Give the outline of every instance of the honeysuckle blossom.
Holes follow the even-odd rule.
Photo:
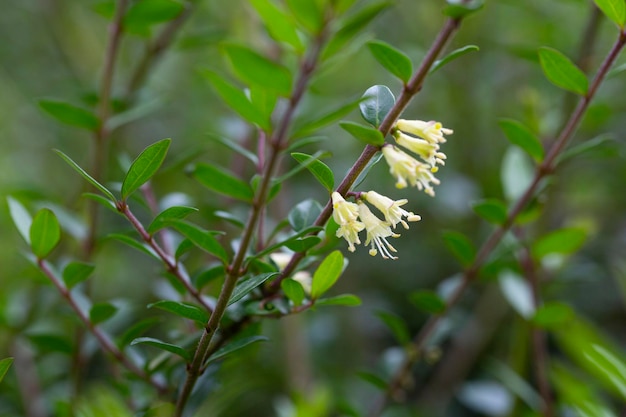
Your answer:
[[[372,213],[365,203],[359,201],[358,205],[359,211],[359,216],[365,227],[367,235],[365,245],[370,245],[369,255],[374,256],[379,252],[384,259],[398,259],[392,255],[391,252],[397,252],[395,248],[387,241],[387,237],[399,237],[400,235],[392,232],[390,223],[381,220]]]
[[[405,229],[409,228],[408,224],[403,219],[405,216],[407,221],[412,222],[421,220],[420,216],[402,209],[401,206],[405,205],[408,201],[407,199],[393,200],[374,191],[370,191],[361,193],[361,197],[371,204],[383,213],[385,219],[394,229],[399,222]]]
[[[386,145],[382,147],[382,152],[390,168],[390,173],[397,179],[396,188],[405,188],[409,184],[416,187],[420,190],[424,190],[429,195],[434,196],[434,191],[430,183],[437,185],[441,182],[434,177],[429,166],[417,160],[411,156],[392,145]]]
[[[333,192],[331,196],[333,204],[333,217],[339,228],[336,233],[336,237],[343,238],[347,241],[349,251],[354,252],[355,250],[355,244],[361,244],[358,233],[366,227],[362,222],[358,221],[359,211],[358,205],[354,203],[348,202],[337,192]]]
[[[419,137],[433,143],[444,143],[446,140],[443,135],[448,135],[453,133],[453,130],[444,128],[440,122],[431,121],[427,122],[418,120],[409,120],[399,119],[395,125],[396,128],[402,131]]]
[[[430,166],[432,172],[436,172],[437,169],[436,164],[445,165],[446,154],[439,152],[439,147],[438,143],[430,142],[430,141],[410,136],[397,129],[393,134],[397,144],[416,154],[425,162]]]

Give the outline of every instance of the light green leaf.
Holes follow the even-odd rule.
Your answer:
[[[237,142],[231,139],[227,138],[217,135],[213,134],[209,134],[208,137],[213,140],[221,144],[230,149],[249,160],[254,166],[258,166],[259,162],[258,156],[254,153],[238,144]]]
[[[304,47],[296,30],[294,23],[286,13],[270,0],[250,0],[250,4],[254,7],[262,19],[270,34],[277,41],[286,43],[293,47],[297,51],[302,51]]]
[[[286,96],[290,94],[292,83],[292,78],[291,74],[287,68],[268,59],[254,51],[244,46],[233,44],[224,44],[222,48],[232,65],[235,73],[244,82],[267,89],[281,95]]]
[[[124,179],[121,190],[122,198],[124,200],[143,185],[150,180],[159,169],[165,158],[172,139],[164,139],[145,148],[137,158],[132,163]]]
[[[292,279],[286,279],[281,282],[281,288],[287,297],[292,301],[295,306],[300,306],[305,298],[305,293],[302,285],[298,282]]]
[[[361,299],[355,295],[351,294],[343,294],[337,296],[326,298],[316,300],[315,306],[347,306],[352,307],[361,305]]]
[[[446,245],[456,258],[460,261],[462,265],[466,267],[472,264],[476,254],[475,248],[471,241],[466,236],[459,232],[453,231],[447,231],[443,233],[443,238]]]
[[[479,51],[479,47],[475,45],[467,45],[467,46],[457,49],[451,52],[443,58],[434,62],[430,70],[429,71],[429,75],[435,72],[450,62],[468,53],[475,51]]]
[[[367,45],[374,58],[386,69],[401,80],[406,84],[409,80],[413,72],[413,66],[411,60],[404,53],[385,42],[379,41],[370,41]]]
[[[542,237],[532,245],[532,252],[535,259],[541,259],[550,254],[563,254],[565,255],[575,253],[584,243],[587,236],[587,232],[584,228],[571,227],[554,231]]]
[[[507,207],[505,203],[500,200],[496,199],[485,199],[473,203],[472,208],[475,213],[482,218],[491,223],[501,225],[506,221],[507,217]]]
[[[193,212],[197,212],[199,210],[197,208],[182,206],[174,206],[166,209],[157,215],[155,219],[151,222],[147,229],[148,233],[153,234],[159,230],[167,226],[171,220],[176,219],[183,219]]]
[[[314,176],[328,191],[332,191],[334,187],[334,176],[331,169],[327,165],[311,156],[303,153],[295,152],[290,155],[302,165],[306,165],[306,167]]]
[[[123,25],[131,30],[169,21],[174,19],[180,15],[184,10],[184,6],[180,2],[173,0],[141,0],[133,3],[126,13],[123,21]]]
[[[112,317],[117,312],[118,308],[111,304],[107,303],[99,303],[92,306],[89,312],[90,321],[95,325],[96,325],[105,321]]]
[[[81,282],[85,281],[91,274],[95,270],[95,265],[82,262],[74,261],[66,265],[63,271],[62,277],[64,282],[68,289],[70,289]]]
[[[262,284],[270,278],[279,274],[276,272],[272,272],[270,273],[265,273],[250,277],[244,280],[237,285],[234,290],[229,300],[228,305],[231,305],[238,301]]]
[[[314,222],[322,211],[322,207],[316,200],[308,199],[299,203],[289,212],[288,217],[289,224],[290,224],[294,231],[299,232],[313,225]]]
[[[484,4],[484,0],[474,0],[464,4],[461,4],[457,2],[453,3],[450,0],[448,5],[443,9],[443,14],[450,17],[454,19],[461,19],[466,17],[471,14],[476,12],[482,8]]]
[[[99,124],[98,118],[89,111],[65,102],[54,100],[40,100],[39,103],[40,108],[48,114],[60,122],[65,124],[90,130],[94,130],[98,128]]]
[[[600,10],[611,20],[615,23],[622,29],[623,29],[626,22],[626,4],[624,0],[594,0],[595,3]]]
[[[384,137],[380,131],[372,127],[366,126],[351,122],[341,122],[339,126],[349,133],[355,138],[367,144],[375,146],[382,146],[385,142]]]
[[[420,310],[430,314],[439,314],[443,313],[446,309],[446,304],[444,300],[436,293],[432,291],[428,290],[423,290],[412,293],[410,296],[410,301]]]
[[[222,359],[228,355],[233,353],[254,343],[269,340],[267,337],[263,336],[256,335],[254,336],[250,336],[237,339],[227,344],[222,348],[209,357],[208,362],[213,362]]]
[[[5,358],[1,360],[0,361],[0,382],[1,382],[8,371],[14,359],[11,357],[7,358]]]
[[[184,318],[192,320],[202,325],[207,323],[209,317],[206,311],[190,303],[167,300],[162,300],[149,304],[147,308],[157,308],[174,314]]]
[[[574,317],[574,313],[571,307],[566,304],[558,302],[548,302],[536,310],[534,315],[531,320],[534,325],[547,329],[554,329],[566,323],[566,322]]]
[[[539,49],[539,57],[542,68],[547,78],[555,85],[568,91],[584,96],[588,93],[588,80],[584,72],[577,67],[571,60],[560,52],[552,48],[543,47]]]
[[[322,12],[317,0],[286,0],[286,4],[296,19],[305,29],[314,34],[317,33],[323,21]]]
[[[199,182],[208,188],[219,193],[247,202],[251,202],[254,197],[252,189],[247,183],[239,179],[225,170],[209,164],[198,164],[195,168],[193,174]]]
[[[111,233],[106,236],[107,239],[113,239],[121,242],[148,255],[153,258],[160,261],[161,260],[157,253],[148,245],[146,243],[137,241],[137,240],[127,235],[119,233]]]
[[[314,273],[312,282],[311,297],[316,300],[335,284],[342,272],[344,261],[342,253],[337,250],[330,253],[321,263]]]
[[[192,358],[191,354],[188,351],[181,347],[173,344],[167,343],[155,338],[147,337],[141,337],[133,340],[130,344],[132,346],[140,344],[146,344],[157,348],[177,355],[184,359],[185,361],[190,362]]]
[[[363,101],[359,104],[362,117],[374,127],[378,128],[395,103],[395,98],[389,87],[382,85],[376,85],[367,89],[363,96]]]
[[[111,192],[92,177],[77,164],[68,156],[61,151],[56,149],[53,150],[67,163],[85,179],[96,188],[106,196],[112,202],[116,202],[116,198]]]
[[[538,138],[524,125],[521,123],[511,119],[500,119],[498,124],[505,134],[508,140],[513,144],[518,146],[528,153],[532,157],[539,162],[544,158],[544,150],[542,145]]]
[[[54,213],[50,210],[45,208],[38,211],[33,220],[30,229],[30,239],[31,249],[38,259],[42,259],[48,256],[51,251],[56,247],[60,240],[61,229],[58,221]]]
[[[197,246],[205,251],[218,257],[223,263],[228,263],[229,259],[226,251],[213,235],[214,233],[203,229],[198,226],[179,219],[172,219],[168,222],[177,230]]]
[[[9,196],[7,200],[11,217],[18,231],[25,241],[30,245],[30,228],[32,223],[32,219],[29,212],[25,208],[20,202],[13,198]]]

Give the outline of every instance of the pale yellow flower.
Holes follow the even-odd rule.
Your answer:
[[[397,252],[395,248],[387,241],[387,237],[399,237],[400,235],[392,232],[390,225],[390,223],[381,220],[372,213],[365,203],[359,202],[359,215],[362,222],[364,223],[367,235],[365,245],[371,245],[369,252],[370,256],[375,256],[379,251],[384,259],[398,259],[392,255],[391,252]]]
[[[408,184],[426,192],[426,193],[434,197],[434,191],[430,183],[437,185],[441,182],[433,176],[431,167],[417,160],[411,156],[392,145],[387,145],[382,147],[382,152],[390,168],[390,173],[397,179],[396,188],[405,188]]]
[[[446,154],[439,152],[439,144],[434,142],[430,142],[426,140],[407,135],[398,130],[396,130],[393,134],[397,144],[418,155],[425,162],[430,165],[431,171],[436,168],[436,164],[445,165]]]
[[[401,223],[405,229],[409,228],[408,224],[403,219],[404,216],[408,222],[415,222],[421,220],[420,216],[402,209],[401,206],[405,205],[408,201],[407,199],[393,200],[374,191],[369,191],[360,194],[366,201],[370,203],[383,213],[386,221],[391,224],[394,229],[398,223]]]
[[[444,128],[441,123],[433,121],[428,122],[417,120],[407,120],[401,119],[396,122],[395,127],[403,132],[412,134],[428,141],[432,143],[444,143],[446,140],[443,135],[448,135],[453,133],[452,129]]]
[[[359,211],[358,205],[354,203],[348,202],[337,192],[333,192],[331,196],[333,204],[333,217],[339,228],[336,233],[337,237],[345,239],[349,246],[349,251],[354,252],[355,250],[355,244],[361,244],[358,233],[366,227],[362,222],[358,221]]]

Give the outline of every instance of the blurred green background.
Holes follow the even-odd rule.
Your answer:
[[[290,415],[287,397],[305,393],[319,405],[326,401],[365,410],[376,390],[357,376],[358,371],[375,369],[384,375],[402,355],[392,334],[376,316],[380,310],[400,316],[413,335],[428,317],[413,306],[406,295],[421,289],[435,289],[452,281],[462,268],[446,248],[441,233],[446,230],[461,231],[479,246],[493,227],[473,214],[470,203],[483,198],[507,198],[502,172],[521,182],[522,168],[505,168],[512,158],[510,145],[496,124],[503,116],[524,122],[548,144],[563,123],[572,100],[542,76],[536,52],[541,45],[556,48],[575,60],[584,41],[593,38],[585,31],[595,12],[590,2],[582,0],[529,1],[487,0],[484,9],[465,20],[449,49],[476,44],[481,50],[465,55],[431,76],[403,117],[409,119],[437,120],[456,131],[442,147],[449,159],[438,175],[441,181],[434,199],[413,189],[397,191],[384,163],[376,166],[359,190],[374,190],[398,198],[409,198],[408,208],[423,217],[394,242],[400,258],[392,262],[368,256],[364,247],[347,256],[351,264],[334,291],[355,293],[363,299],[362,307],[322,309],[264,325],[271,341],[249,350],[240,360],[228,362],[218,372],[222,382],[213,388],[202,415]],[[44,205],[66,211],[69,222],[82,222],[85,202],[80,196],[88,187],[51,149],[59,148],[88,170],[93,150],[90,133],[59,124],[39,110],[38,99],[56,98],[89,108],[98,87],[107,35],[107,20],[97,12],[99,2],[71,0],[0,0],[0,177],[0,353],[0,357],[16,356],[16,350],[28,352],[40,383],[40,393],[47,407],[72,391],[62,380],[70,361],[67,355],[47,351],[30,335],[58,333],[74,328],[74,319],[54,290],[22,255],[27,248],[10,219],[5,197],[12,195],[32,211]],[[151,143],[170,136],[174,141],[164,168],[153,181],[157,196],[185,201],[207,213],[225,200],[208,192],[183,171],[187,162],[211,160],[236,169],[240,161],[208,134],[215,133],[240,141],[249,128],[224,106],[198,70],[205,68],[229,72],[217,47],[222,40],[238,40],[265,51],[271,46],[252,7],[245,1],[204,0],[137,95],[147,114],[114,133],[106,177],[108,182],[121,182],[125,162]],[[613,76],[603,85],[575,137],[577,143],[607,134],[609,141],[563,164],[540,197],[541,215],[525,228],[529,241],[560,227],[575,225],[587,228],[588,239],[579,253],[542,270],[544,299],[565,302],[623,349],[626,344],[624,305],[626,293],[626,207],[624,150],[624,73]],[[388,416],[441,415],[453,416],[524,415],[524,400],[504,408],[496,402],[520,398],[506,375],[511,368],[533,385],[529,361],[528,326],[503,297],[496,277],[486,272],[453,311],[430,363],[419,365],[417,380],[405,407],[391,408]],[[416,66],[444,22],[443,1],[398,0],[343,52],[336,65],[316,78],[299,115],[318,114],[359,97],[370,85],[387,84],[396,94],[402,85],[377,64],[363,43],[376,37],[408,53]],[[129,325],[128,319],[154,315],[143,306],[170,291],[159,278],[161,266],[115,241],[101,241],[96,256],[96,275],[92,290],[96,301],[116,299],[129,313],[115,324],[117,331]],[[340,179],[363,147],[336,125],[321,132],[330,139],[320,145],[334,153],[327,163]],[[270,214],[280,219],[302,198],[314,198],[324,205],[327,193],[304,172],[288,185]],[[114,82],[114,97],[123,95],[146,39],[132,34],[124,39]],[[582,58],[592,74],[617,35],[608,20],[599,17],[592,50]],[[20,415],[25,409],[13,372],[0,386],[0,416]],[[475,403],[462,381],[492,381],[497,386],[478,386],[493,400]],[[109,212],[102,214],[102,232],[130,229],[121,217]],[[56,255],[78,251],[78,241],[67,233]],[[96,383],[107,369],[99,362],[89,369],[89,381]],[[555,358],[568,357],[550,337],[549,346]],[[620,398],[602,394],[603,401],[619,410]],[[206,213],[197,220],[209,223],[214,220]],[[419,415],[414,407],[435,410]],[[357,110],[348,119],[360,120]],[[339,415],[317,411],[310,415]]]

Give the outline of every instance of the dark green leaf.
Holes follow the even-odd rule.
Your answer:
[[[9,369],[14,359],[11,357],[7,358],[5,358],[1,360],[0,361],[0,382],[3,382],[2,381]]]
[[[222,348],[209,357],[208,362],[213,362],[221,359],[232,353],[237,351],[256,342],[265,341],[270,340],[264,336],[254,335],[256,336],[250,336],[237,339],[227,344]]]
[[[315,305],[318,306],[329,306],[333,305],[346,306],[357,306],[361,305],[361,299],[355,295],[349,294],[343,294],[337,296],[321,299],[316,300]]]
[[[469,266],[473,262],[476,252],[472,242],[464,235],[455,231],[447,231],[443,233],[443,238],[445,243],[448,248],[455,256],[459,260],[463,266]]]
[[[117,214],[121,214],[120,213],[117,208],[116,209],[115,203],[99,194],[92,193],[88,192],[82,194],[82,197],[84,197],[95,201],[104,207],[113,212]]]
[[[302,124],[295,128],[293,133],[291,135],[292,138],[297,138],[306,136],[314,133],[318,130],[339,120],[344,117],[355,109],[362,99],[359,99],[335,109],[311,121]],[[295,146],[294,142],[291,146]]]
[[[304,162],[299,164],[281,176],[273,180],[276,183],[281,183],[292,177],[305,169],[307,169],[310,164],[314,161],[322,158],[331,155],[330,152],[326,151],[319,150]]]
[[[288,241],[285,242],[285,246],[291,250],[295,252],[305,252],[312,248],[320,243],[322,239],[316,236],[307,236]]]
[[[413,71],[413,66],[411,60],[403,52],[384,42],[380,41],[370,41],[367,45],[374,58],[386,69],[401,80],[406,84],[409,80]]]
[[[147,337],[141,337],[133,340],[130,344],[132,346],[139,344],[146,344],[157,348],[177,355],[183,358],[185,361],[190,362],[192,358],[191,354],[186,350],[179,346],[172,344],[164,342],[158,339]]]
[[[358,376],[365,381],[371,384],[375,387],[381,390],[387,390],[388,386],[387,382],[381,377],[371,372],[363,371],[358,371]]]
[[[262,284],[270,278],[279,274],[276,271],[271,273],[265,273],[250,277],[244,280],[237,285],[234,290],[229,300],[228,305],[231,305],[241,299],[246,295]]]
[[[158,170],[163,162],[165,158],[172,139],[164,139],[149,146],[134,160],[127,173],[124,179],[121,190],[122,198],[124,200],[131,194],[151,179]]]
[[[107,239],[112,239],[117,240],[148,255],[155,259],[160,260],[158,255],[151,247],[144,243],[138,241],[131,237],[127,235],[117,233],[113,233],[106,236]]]
[[[365,179],[369,173],[372,167],[373,167],[382,159],[383,155],[381,152],[378,152],[368,163],[366,166],[359,175],[354,183],[353,188],[358,187]]]
[[[549,302],[537,309],[532,319],[533,324],[546,329],[553,329],[562,325],[574,317],[574,314],[572,308],[565,304],[558,302]]]
[[[427,313],[432,314],[439,314],[443,313],[446,309],[446,305],[445,301],[441,299],[438,294],[432,291],[426,290],[422,290],[413,293],[410,295],[410,299],[417,308]]]
[[[189,303],[166,300],[162,300],[148,305],[148,308],[157,308],[197,322],[202,325],[206,323],[209,317],[206,311],[194,305]]]
[[[568,91],[584,96],[587,94],[588,86],[588,80],[585,74],[567,57],[560,52],[554,49],[546,47],[539,48],[539,57],[542,68],[547,78],[555,85]]]
[[[89,312],[90,322],[95,325],[104,322],[110,318],[116,313],[118,309],[114,305],[107,303],[99,303],[92,306]]]
[[[393,314],[382,311],[375,313],[385,325],[389,328],[396,339],[401,345],[407,345],[410,341],[410,333],[406,324],[401,318]]]
[[[310,155],[295,152],[290,155],[302,165],[306,165],[306,167],[314,176],[329,192],[333,190],[334,186],[334,176],[331,169],[327,165]]]
[[[615,23],[623,30],[626,20],[626,3],[622,0],[594,0],[595,3],[600,10],[611,20]]]
[[[389,87],[382,85],[376,85],[370,88],[363,94],[363,99],[359,105],[362,117],[374,127],[378,128],[388,113],[395,103],[395,98]]]
[[[219,278],[224,277],[225,273],[225,269],[223,265],[216,265],[202,272],[195,277],[193,281],[197,289],[202,289],[206,285],[211,282]]]
[[[60,237],[61,231],[59,223],[54,213],[50,210],[44,208],[37,212],[37,213],[33,219],[30,229],[30,242],[33,253],[40,259],[47,257],[60,241]]]
[[[35,345],[40,352],[60,352],[68,355],[72,355],[74,351],[74,345],[66,338],[54,334],[42,333],[37,334],[28,334],[27,337],[33,345]]]
[[[92,177],[77,164],[68,156],[61,151],[56,149],[53,150],[63,159],[75,170],[92,185],[103,193],[107,197],[113,202],[117,200],[112,193],[98,182],[97,180]]]
[[[316,0],[286,0],[286,3],[292,13],[298,22],[307,29],[310,33],[317,33],[322,23],[323,18],[322,16],[322,12]]]
[[[198,164],[195,168],[193,174],[201,184],[214,191],[246,202],[251,202],[254,197],[253,191],[249,185],[228,172],[215,166],[206,164]]]
[[[262,19],[272,37],[276,40],[291,45],[297,51],[302,51],[304,47],[296,30],[294,23],[286,13],[275,5],[271,0],[250,0],[250,4],[254,7]]]
[[[507,207],[505,203],[500,200],[496,199],[485,199],[473,203],[472,208],[477,215],[489,222],[495,224],[501,225],[506,221],[507,217]]]
[[[197,212],[199,210],[193,207],[179,206],[174,206],[168,208],[157,215],[157,216],[150,224],[147,229],[148,233],[153,234],[159,230],[167,226],[169,222],[174,219],[183,219],[193,212]]]
[[[173,0],[142,0],[133,3],[127,12],[123,21],[124,26],[131,29],[139,28],[169,21],[174,19],[180,15],[183,11],[184,7],[180,2]]]
[[[286,279],[281,282],[281,287],[286,296],[292,301],[295,306],[300,306],[305,298],[305,293],[302,285],[298,282],[292,279]]]
[[[453,4],[449,4],[445,7],[443,11],[444,15],[448,16],[454,19],[459,19],[464,18],[469,15],[476,12],[482,8],[484,4],[484,0],[473,0],[468,3],[464,4],[459,4],[457,3]]]
[[[578,250],[585,242],[587,235],[587,230],[580,228],[572,227],[554,231],[542,237],[532,245],[532,250],[533,256],[538,260],[550,254],[571,254]]]
[[[92,264],[85,263],[81,262],[75,261],[66,265],[63,271],[63,280],[68,289],[70,289],[81,282],[85,281],[91,274],[96,267]]]
[[[213,235],[215,233],[203,229],[198,226],[179,219],[173,219],[169,221],[172,226],[197,246],[205,251],[218,257],[223,263],[228,263],[229,258],[225,250]]]
[[[292,82],[292,76],[288,69],[268,59],[254,51],[244,46],[233,44],[223,44],[223,50],[231,63],[235,72],[244,82],[267,89],[281,95],[286,96],[290,94]]]
[[[356,139],[368,144],[375,146],[379,146],[383,145],[385,141],[384,137],[380,131],[376,129],[369,126],[364,126],[356,123],[350,122],[341,122],[339,126],[352,135]]]
[[[285,240],[269,246],[264,249],[248,259],[249,260],[258,259],[266,255],[275,251],[275,250],[284,246],[291,245],[292,243],[302,239],[302,237],[313,232],[317,232],[323,229],[320,227],[311,226],[313,227],[308,227],[291,236]]]
[[[32,222],[32,219],[29,213],[20,202],[16,200],[11,197],[7,197],[7,200],[11,217],[18,231],[25,241],[30,245],[30,230]]]
[[[62,101],[50,100],[40,100],[39,103],[40,108],[57,120],[65,124],[90,130],[94,130],[98,128],[99,124],[99,119],[89,111]]]
[[[289,212],[288,217],[289,224],[290,224],[294,231],[299,232],[308,227],[313,225],[314,221],[318,217],[322,210],[322,206],[315,200],[308,199],[299,203]]]
[[[525,126],[521,123],[511,119],[499,119],[499,125],[507,138],[511,143],[518,146],[528,153],[532,157],[537,161],[541,161],[544,156],[544,150],[542,145],[538,138]]]
[[[149,318],[140,321],[134,324],[129,328],[119,337],[118,342],[118,347],[123,348],[131,343],[135,339],[145,332],[146,330],[160,322],[160,320],[153,318]]]
[[[312,299],[317,299],[335,284],[342,272],[344,261],[342,253],[337,250],[330,253],[321,263],[314,273],[312,284],[311,295]]]
[[[434,62],[429,72],[431,74],[438,70],[450,62],[468,53],[479,50],[479,47],[474,45],[467,45],[467,46],[457,49],[451,52],[443,58]]]

